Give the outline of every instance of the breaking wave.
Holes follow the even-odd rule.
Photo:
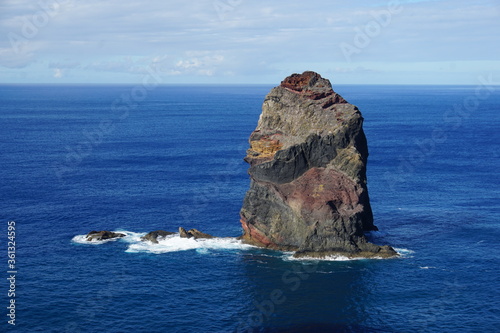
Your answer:
[[[350,257],[342,255],[333,255],[327,256],[323,258],[311,257],[305,257],[297,258],[293,256],[295,252],[285,252],[282,258],[286,261],[301,261],[305,262],[310,261],[308,262],[315,261],[346,261],[369,260],[376,260],[391,259],[395,259],[399,257],[388,258],[378,257],[376,256],[367,258],[363,257]],[[411,257],[414,251],[402,248],[393,248],[399,254],[400,258],[406,258]]]
[[[399,254],[401,258],[411,258],[415,252],[415,251],[403,248],[394,248],[395,251]]]
[[[125,234],[125,237],[95,241],[86,241],[86,235],[77,235],[72,238],[73,243],[89,245],[99,245],[115,241],[128,243],[128,249],[124,252],[135,253],[144,252],[158,254],[191,250],[195,250],[201,254],[209,253],[210,250],[247,250],[256,247],[251,245],[245,244],[239,240],[233,237],[205,239],[183,238],[177,233],[163,238],[158,238],[158,245],[149,241],[142,241],[141,238],[147,233],[140,233],[123,230],[116,230],[116,232]]]
[[[131,244],[126,251],[131,253],[146,252],[157,254],[191,250],[196,250],[198,253],[203,254],[209,253],[210,250],[247,250],[255,247],[254,246],[248,245],[235,238],[219,238],[205,239],[181,238],[178,233],[158,240],[158,244],[155,244],[149,241],[141,241]]]
[[[110,242],[120,241],[131,242],[140,241],[140,237],[144,236],[147,233],[137,233],[128,231],[120,230],[116,230],[111,232],[121,233],[127,235],[124,237],[107,239],[103,240],[99,240],[87,241],[87,234],[81,235],[77,235],[72,238],[73,243],[89,245],[99,245],[104,244]]]
[[[158,254],[183,251],[194,250],[198,253],[203,254],[207,254],[211,251],[230,250],[244,250],[257,249],[257,247],[243,243],[241,240],[233,237],[205,239],[183,238],[177,233],[171,235],[164,238],[158,238],[158,243],[156,244],[149,241],[142,241],[141,239],[146,233],[140,233],[123,230],[116,230],[116,232],[125,234],[125,237],[94,241],[86,241],[86,235],[77,235],[72,238],[73,243],[89,245],[98,245],[117,241],[129,244],[125,252],[132,253],[149,253]],[[381,257],[363,258],[352,258],[341,255],[334,255],[323,258],[308,257],[298,258],[293,257],[294,252],[283,252],[282,259],[286,261],[300,261],[304,262],[319,261],[346,261],[380,259],[386,259]],[[412,257],[414,251],[402,248],[394,248],[400,256],[400,258],[405,258]]]

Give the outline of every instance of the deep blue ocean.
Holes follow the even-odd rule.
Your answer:
[[[238,213],[250,181],[244,159],[248,136],[256,126],[264,97],[272,86],[159,86],[144,90],[142,86],[76,85],[0,85],[0,273],[1,332],[317,332],[498,332],[500,323],[500,148],[500,87],[462,86],[333,86],[345,99],[359,107],[365,119],[364,127],[369,145],[368,186],[378,232],[369,235],[373,242],[392,245],[403,255],[397,259],[305,261],[292,260],[290,254],[248,247],[233,238],[242,235]],[[140,236],[157,229],[176,231],[180,225],[222,237],[214,240],[194,241],[173,236],[156,246],[138,241]],[[15,297],[8,297],[8,221],[16,221]],[[83,244],[82,237],[91,230],[123,231],[128,236],[116,241]],[[15,326],[8,323],[10,300],[15,299]]]

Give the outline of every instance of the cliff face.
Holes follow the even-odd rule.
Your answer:
[[[257,127],[250,136],[250,148],[245,159],[250,165],[249,172],[251,179],[250,189],[247,193],[240,213],[243,230],[243,239],[254,244],[275,249],[299,251],[295,255],[325,256],[331,254],[341,254],[351,256],[391,256],[397,253],[387,245],[383,247],[366,242],[364,231],[378,230],[374,225],[366,183],[367,142],[362,127],[363,119],[357,107],[350,104],[332,90],[330,82],[314,72],[306,72],[287,77],[279,86],[272,89],[265,99]]]

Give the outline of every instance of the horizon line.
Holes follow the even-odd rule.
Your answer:
[[[101,83],[89,82],[59,82],[61,83],[53,82],[26,82],[22,83],[18,82],[0,82],[0,86],[11,85],[33,85],[46,86],[51,85],[56,86],[68,85],[66,86],[75,85],[93,85],[97,86],[114,85],[130,86],[141,85],[141,83],[125,82],[126,83],[108,82]],[[341,85],[376,86],[474,86],[477,84],[445,83],[336,83],[331,86]],[[276,85],[276,83],[198,83],[194,82],[192,83],[158,83],[157,86],[263,86]],[[493,86],[500,86],[500,84],[493,84]]]

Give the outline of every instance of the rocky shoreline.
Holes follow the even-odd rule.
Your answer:
[[[149,241],[153,243],[153,244],[157,244],[168,236],[179,234],[180,238],[207,239],[217,238],[209,234],[204,233],[196,229],[191,229],[187,231],[182,227],[179,227],[178,233],[162,230],[158,230],[150,232],[145,235],[141,237],[141,241]],[[121,238],[126,236],[126,234],[104,230],[102,231],[92,231],[88,233],[85,237],[86,241],[92,242],[93,241],[99,241],[117,238]]]
[[[244,244],[256,247],[262,247],[262,244],[250,240],[242,236],[238,237],[218,237],[204,233],[196,229],[186,230],[179,226],[179,231],[175,232],[160,230],[152,231],[139,238],[141,242],[149,242],[155,245],[171,236],[177,236],[183,238],[196,240],[225,239],[231,239],[239,241]],[[369,258],[378,259],[389,258],[394,256],[388,247],[381,247],[381,251],[377,252],[362,252],[350,254],[343,252],[321,252],[299,251],[295,248],[291,247],[288,248],[284,247],[279,249],[271,247],[267,248],[285,252],[295,252],[292,257],[303,259],[318,259],[341,258],[354,259]],[[129,236],[121,232],[116,232],[105,230],[100,231],[92,231],[83,236],[84,243],[100,242],[104,241],[120,239]]]

